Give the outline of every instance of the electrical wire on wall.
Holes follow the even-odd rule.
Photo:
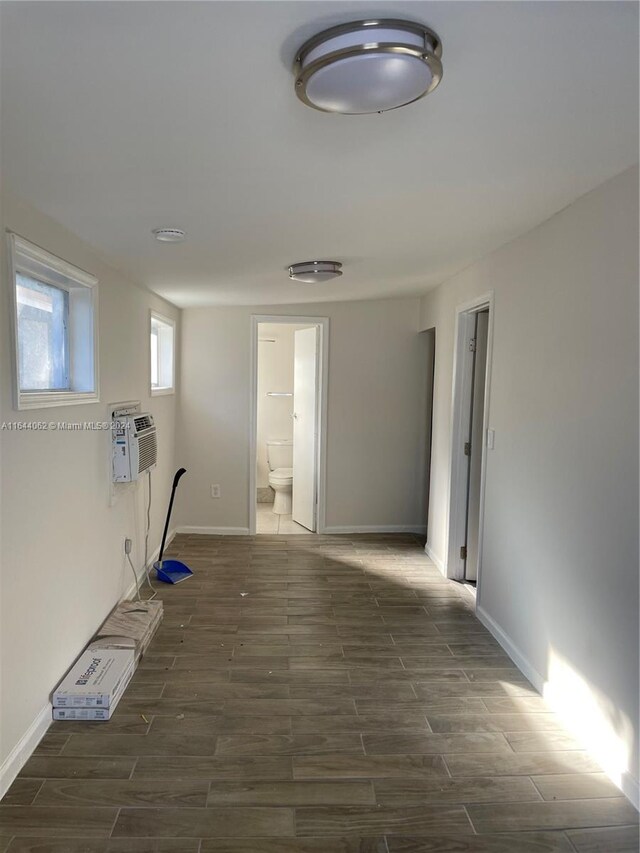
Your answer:
[[[135,568],[130,556],[131,548],[132,543],[130,539],[125,539],[125,553],[133,574],[136,592],[136,601],[141,601],[140,593],[140,589],[139,585],[138,578]]]
[[[144,545],[144,568],[146,579],[152,594],[146,601],[151,601],[158,595],[152,584],[148,564],[148,546],[150,531],[150,521],[152,494],[151,485],[151,469],[147,471],[148,477],[148,496],[146,512],[146,521]],[[136,601],[141,602],[141,592],[137,573],[131,557],[131,547],[132,543],[130,539],[125,539],[125,553],[134,577],[136,592]]]
[[[147,582],[153,594],[148,600],[152,600],[157,596],[157,592],[154,588],[151,581],[148,560],[148,544],[150,532],[150,518],[152,497],[151,478],[151,469],[148,469],[148,497],[146,519],[145,544],[144,549],[144,566]]]

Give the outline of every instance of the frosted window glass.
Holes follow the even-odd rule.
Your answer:
[[[67,291],[17,273],[16,280],[18,352],[19,366],[19,383],[21,391],[50,390],[69,390],[69,353],[67,327],[68,323],[69,301]]]

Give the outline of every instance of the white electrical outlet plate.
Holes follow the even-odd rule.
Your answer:
[[[494,449],[495,437],[495,431],[492,429],[487,429],[487,449]]]
[[[216,485],[211,484],[211,497],[214,498],[220,498],[221,496],[221,490],[220,485],[216,484]]]

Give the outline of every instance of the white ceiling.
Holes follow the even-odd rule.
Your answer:
[[[626,2],[264,2],[2,2],[2,164],[4,185],[98,248],[118,269],[179,305],[262,304],[362,298],[423,292],[483,255],[540,222],[604,180],[635,162],[638,155],[638,4]],[[294,95],[291,65],[296,47],[313,33],[335,23],[373,15],[412,18],[433,27],[443,40],[444,79],[435,93],[409,107],[382,115],[345,117],[320,113],[303,106]],[[322,286],[290,283],[285,270],[290,262],[324,258],[343,261],[344,276]],[[151,228],[170,225],[186,228],[189,240],[181,245],[158,245],[150,235]]]

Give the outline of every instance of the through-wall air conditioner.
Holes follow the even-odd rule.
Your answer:
[[[135,482],[141,474],[155,466],[157,461],[157,446],[156,429],[152,415],[148,413],[135,413],[114,418],[112,433],[113,482]]]

